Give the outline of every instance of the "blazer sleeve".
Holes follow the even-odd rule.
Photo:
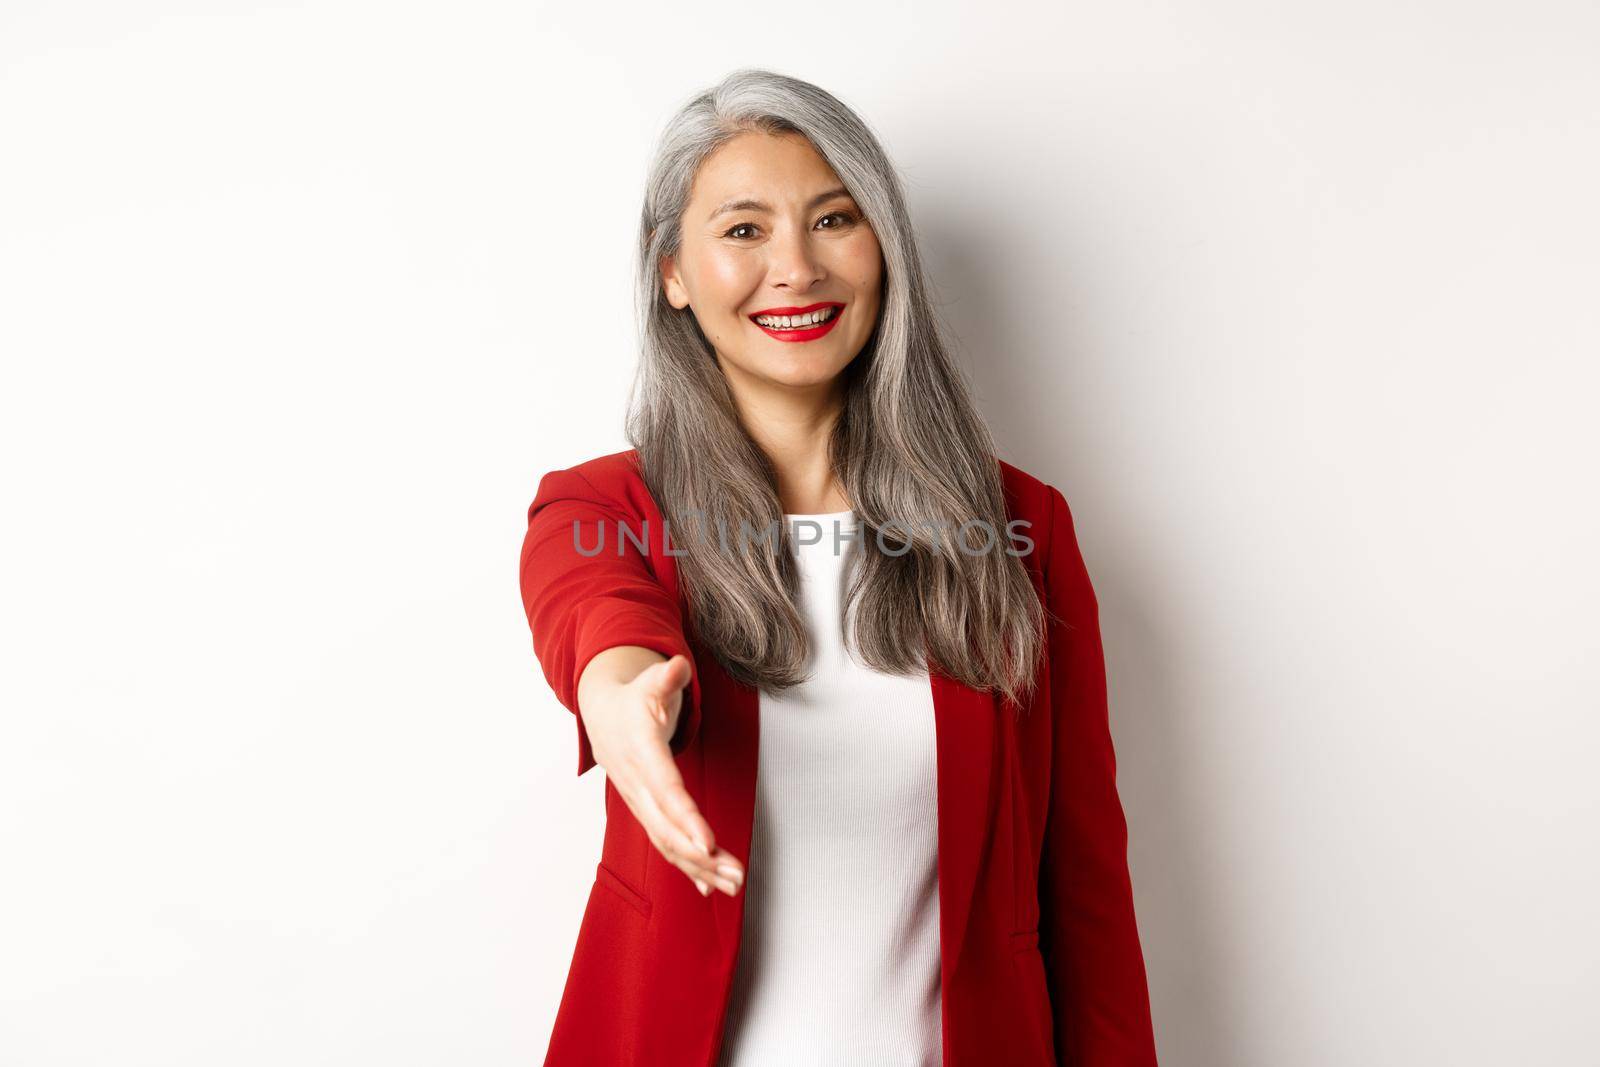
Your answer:
[[[1050,617],[1048,625],[1052,727],[1051,781],[1040,874],[1040,943],[1049,982],[1058,1062],[1064,1067],[1152,1067],[1157,1063],[1144,962],[1137,928],[1127,858],[1128,830],[1116,786],[1116,763],[1108,719],[1107,684],[1096,597],[1075,534],[1071,512],[1059,489],[1049,489],[1051,520],[1044,578]]]
[[[682,752],[699,728],[700,683],[675,590],[664,588],[635,541],[620,535],[624,526],[637,539],[651,545],[662,531],[644,528],[642,518],[597,489],[582,473],[570,469],[550,472],[542,478],[528,513],[528,527],[520,555],[520,588],[536,658],[559,702],[574,713],[578,729],[578,776],[596,765],[577,701],[578,682],[591,659],[606,649],[625,645],[646,647],[667,657],[680,653],[690,658],[691,680],[670,746],[674,756]]]

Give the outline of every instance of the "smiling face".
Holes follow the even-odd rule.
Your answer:
[[[681,221],[682,242],[676,256],[661,259],[664,292],[674,308],[690,308],[736,392],[831,390],[842,370],[860,353],[876,325],[881,300],[882,254],[874,231],[829,165],[802,135],[750,132],[735,136],[702,163]]]

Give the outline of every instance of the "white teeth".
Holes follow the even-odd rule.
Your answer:
[[[832,318],[840,310],[836,307],[831,307],[803,315],[787,316],[757,316],[755,321],[770,328],[785,329],[802,328],[822,323]]]

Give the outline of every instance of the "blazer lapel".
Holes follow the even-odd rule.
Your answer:
[[[993,812],[993,773],[996,739],[996,704],[993,695],[970,687],[939,672],[930,662],[937,732],[939,885],[942,987],[947,991],[954,988],[952,977],[963,947],[983,845]]]
[[[750,871],[748,864],[752,839],[759,743],[759,691],[730,678],[713,657],[708,657],[714,679],[710,690],[713,694],[702,713],[700,732],[705,791],[704,815],[717,835],[717,845],[744,860],[748,878],[760,877]],[[743,890],[733,897],[715,889],[711,894],[722,976],[730,982],[735,968],[747,893]]]

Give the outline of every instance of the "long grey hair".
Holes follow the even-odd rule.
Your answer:
[[[626,433],[639,455],[642,476],[669,525],[687,614],[697,638],[739,682],[777,693],[805,679],[809,640],[795,602],[799,577],[770,459],[743,429],[729,386],[690,308],[675,309],[665,297],[659,263],[680,249],[681,220],[699,165],[722,144],[745,131],[803,135],[830,165],[871,224],[885,259],[880,319],[862,350],[845,370],[845,402],[830,439],[830,462],[859,522],[859,555],[845,599],[855,610],[853,642],[860,659],[880,671],[904,676],[936,665],[949,678],[1020,701],[1031,691],[1044,643],[1043,608],[1018,555],[1027,543],[1009,540],[1001,474],[991,439],[937,323],[898,176],[874,134],[850,108],[816,85],[766,70],[741,68],[687,102],[666,126],[650,167],[641,220],[636,303],[642,350],[629,401]],[[744,530],[775,531],[783,551],[727,551],[708,535],[713,521],[739,544]],[[964,551],[955,533],[979,519],[991,538],[966,536]]]

